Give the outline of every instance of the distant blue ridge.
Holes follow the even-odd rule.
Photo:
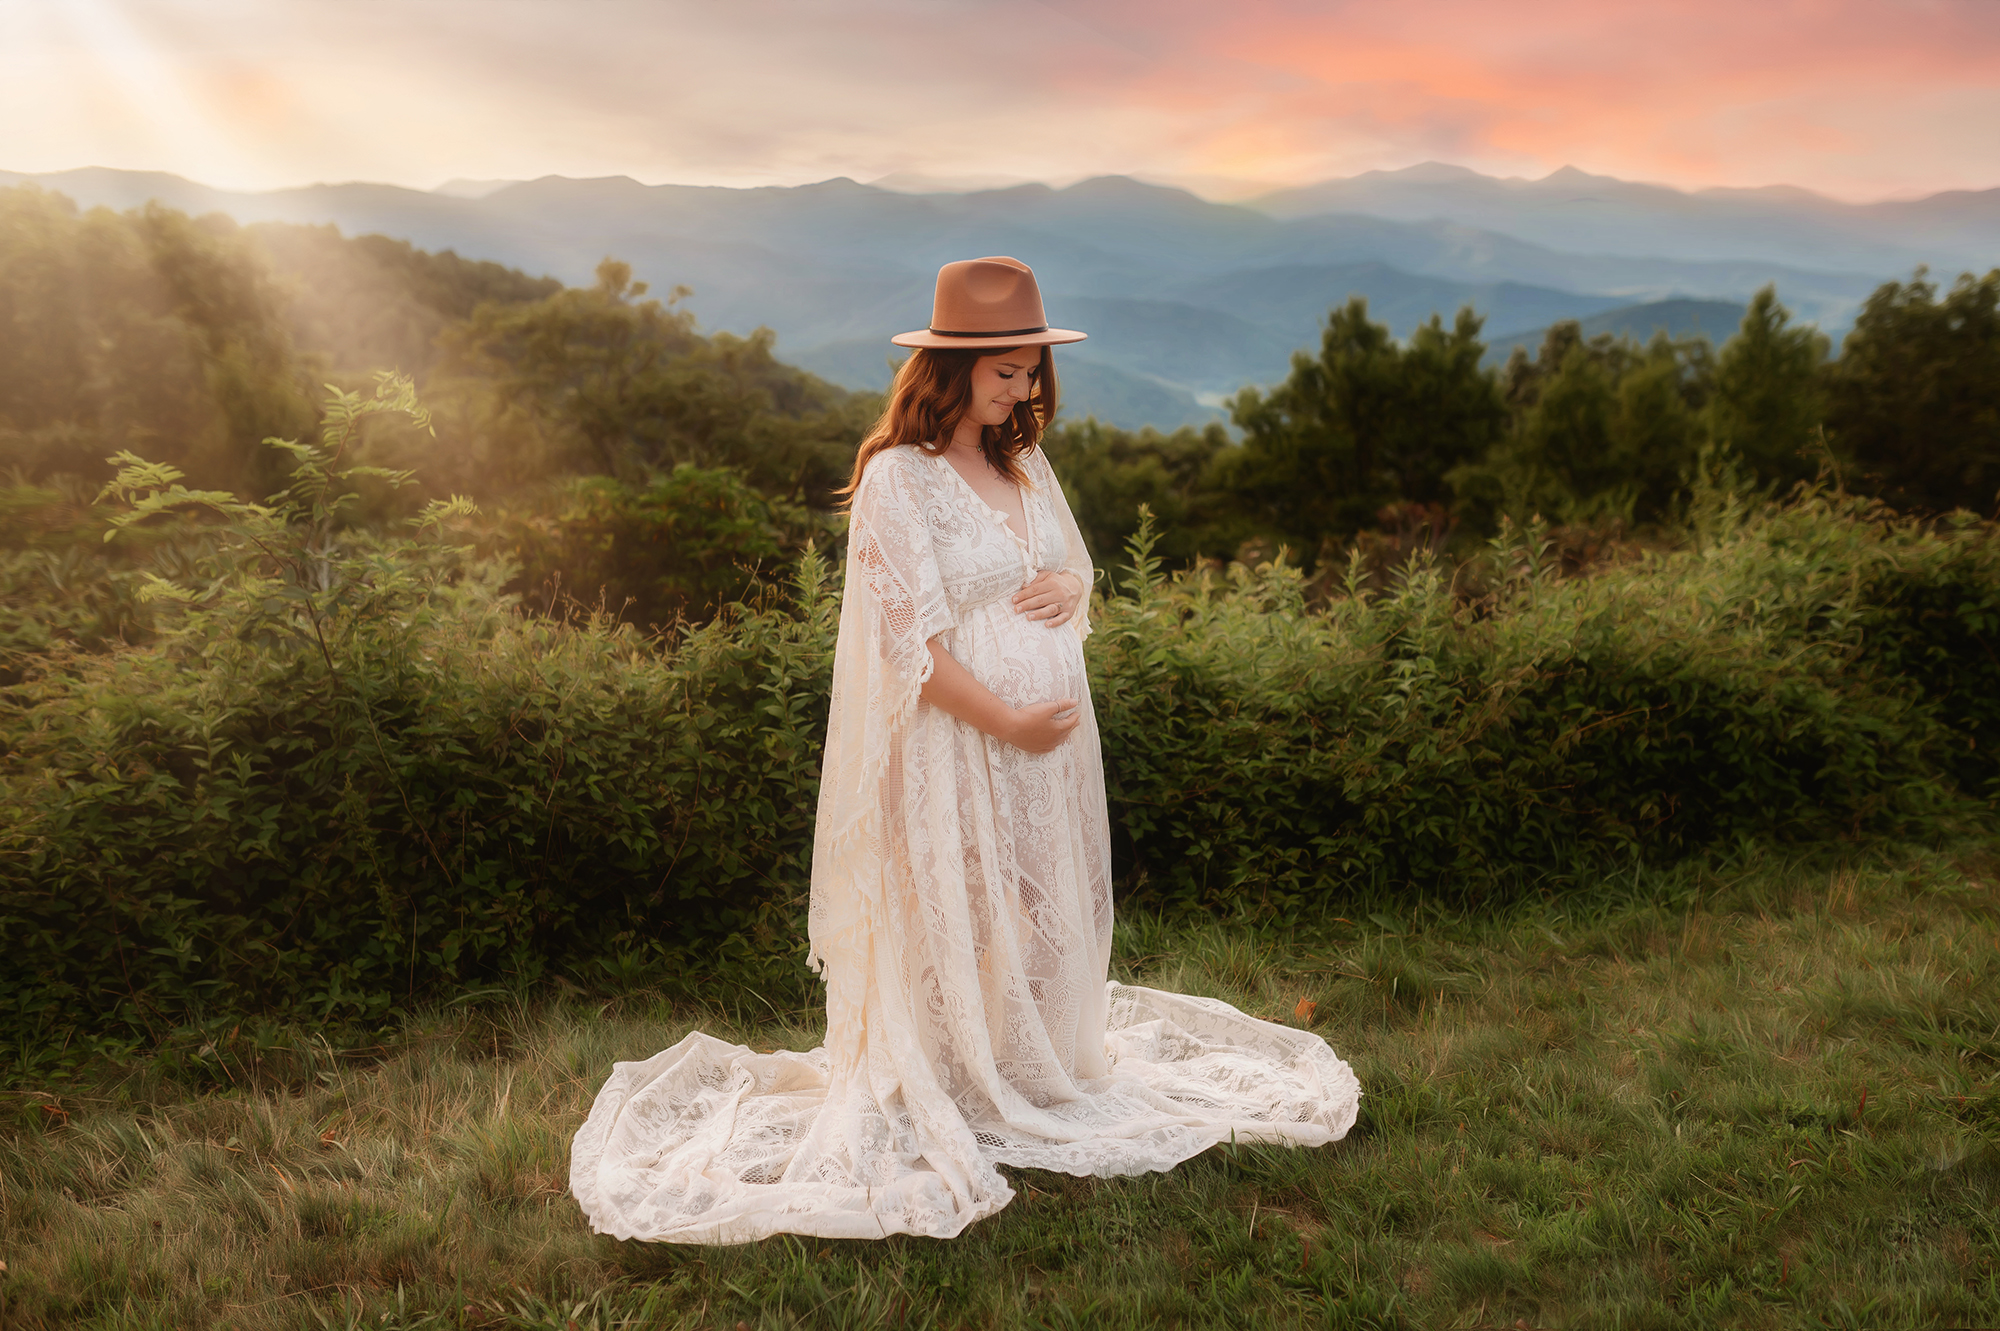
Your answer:
[[[1200,401],[1284,378],[1292,349],[1316,348],[1327,310],[1358,294],[1399,338],[1435,313],[1448,322],[1468,303],[1483,315],[1494,362],[1563,318],[1644,341],[1657,329],[1727,340],[1751,294],[1769,282],[1795,316],[1838,338],[1870,291],[1926,262],[1940,281],[2000,263],[2000,189],[1856,206],[1791,189],[1684,192],[1565,170],[1540,181],[1500,180],[1433,163],[1399,172],[1374,172],[1230,205],[1118,176],[1056,189],[1037,184],[963,193],[906,194],[841,178],[798,187],[647,186],[627,178],[460,182],[434,193],[363,182],[243,194],[220,191],[172,175],[93,168],[35,176],[0,173],[0,184],[37,183],[87,206],[134,207],[152,199],[191,213],[339,226],[348,235],[372,232],[583,284],[606,254],[623,259],[656,291],[691,286],[690,307],[708,331],[777,330],[777,355],[851,388],[879,388],[887,379],[888,337],[926,321],[936,267],[973,254],[1011,254],[1035,265],[1053,321],[1091,332],[1091,340],[1062,352],[1070,418],[1092,413],[1117,426],[1200,424],[1219,416]]]

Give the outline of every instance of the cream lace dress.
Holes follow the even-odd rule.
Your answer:
[[[819,1050],[762,1054],[696,1032],[645,1062],[617,1063],[573,1145],[571,1187],[594,1229],[620,1238],[721,1244],[792,1233],[829,1237],[952,1236],[1012,1198],[998,1164],[1101,1176],[1165,1170],[1223,1141],[1317,1145],[1340,1139],[1355,1121],[1360,1090],[1351,1069],[1316,1035],[1252,1018],[1221,1002],[1107,982],[1112,930],[1108,829],[1100,754],[1083,665],[1084,616],[1056,629],[1017,614],[1009,598],[1042,570],[1067,569],[1091,583],[1090,561],[1056,478],[1038,449],[1027,460],[1026,533],[1020,536],[942,459],[905,446],[876,456],[855,496],[812,874],[809,959],[828,984],[827,1042]],[[1075,697],[1083,706],[1082,724],[1050,754],[1029,754],[921,702],[933,637],[1002,700],[1018,705]]]

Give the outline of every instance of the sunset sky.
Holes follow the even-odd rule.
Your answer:
[[[650,183],[793,184],[844,174],[864,181],[899,173],[969,184],[1123,173],[1188,185],[1215,198],[1436,159],[1504,175],[1540,176],[1561,166],[1688,187],[1788,183],[1855,200],[2000,185],[2000,0],[1693,0],[1646,4],[1579,0],[1410,0],[1333,3],[1298,0],[498,0],[0,0],[0,169],[38,173],[86,165],[165,170],[233,189],[361,179],[431,187],[449,179],[626,174]]]

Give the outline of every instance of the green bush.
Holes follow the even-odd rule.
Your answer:
[[[520,617],[497,589],[508,571],[431,541],[336,539],[341,452],[368,409],[408,407],[407,386],[369,404],[346,397],[322,447],[291,446],[301,468],[290,503],[267,507],[182,488],[170,470],[129,462],[117,487],[133,503],[126,526],[196,505],[228,515],[214,558],[193,587],[152,580],[153,597],[178,613],[156,647],[77,661],[11,690],[4,799],[15,814],[0,875],[0,928],[10,943],[0,976],[0,1030],[26,1053],[72,1024],[133,1036],[252,1010],[284,1018],[374,1019],[410,996],[642,959],[689,940],[737,939],[734,953],[790,959],[777,934],[804,878],[816,797],[816,762],[829,690],[834,608],[817,554],[801,560],[791,591],[661,645],[606,619],[562,624]]]
[[[605,608],[614,617],[639,626],[671,625],[682,619],[707,620],[723,605],[740,601],[765,576],[799,553],[801,547],[838,525],[821,514],[761,495],[735,469],[683,463],[639,486],[606,476],[573,478],[559,489],[545,510],[507,513],[481,545],[504,553],[522,568],[512,585],[531,605],[548,606],[566,601]]]
[[[97,488],[74,476],[60,476],[43,485],[16,484],[0,487],[0,682],[14,683],[62,652],[101,652],[116,645],[143,642],[151,637],[151,612],[140,596],[143,579],[135,564],[144,562],[165,570],[185,563],[185,544],[201,542],[200,531],[148,532],[109,559],[105,555],[106,516],[90,502]]]
[[[1749,841],[1922,834],[1988,811],[1964,796],[1994,793],[2000,681],[2000,545],[1993,528],[1966,521],[1936,532],[1846,497],[1817,495],[1760,515],[1725,514],[1726,536],[1697,552],[1652,556],[1584,578],[1559,579],[1538,532],[1507,531],[1496,544],[1497,590],[1475,601],[1454,597],[1440,568],[1417,566],[1391,596],[1369,597],[1356,581],[1322,613],[1306,608],[1297,573],[1282,567],[1185,574],[1105,606],[1091,666],[1114,816],[1134,885],[1180,905],[1314,907],[1330,889],[1417,892],[1462,902]]]
[[[366,415],[414,410],[406,384],[386,383],[377,398],[338,397],[320,445],[284,445],[298,468],[291,491],[268,506],[182,488],[170,471],[124,459],[116,527],[135,534],[193,507],[220,519],[183,577],[143,574],[157,638],[100,656],[69,656],[3,691],[0,1034],[26,1061],[49,1049],[238,1019],[372,1022],[409,1003],[499,985],[664,978],[693,991],[724,969],[776,999],[808,996],[801,927],[838,600],[825,560],[808,551],[787,586],[762,585],[704,627],[651,639],[604,617],[558,622],[521,615],[501,589],[511,572],[439,539],[466,507],[434,504],[404,537],[343,531],[348,446]],[[1089,658],[1126,901],[1297,916],[1403,892],[1472,901],[1756,841],[1941,833],[1992,812],[2000,734],[2000,536],[1971,518],[1925,527],[1840,495],[1811,494],[1755,512],[1708,493],[1693,548],[1560,579],[1538,531],[1508,532],[1493,548],[1480,597],[1459,595],[1441,567],[1417,566],[1386,596],[1353,584],[1324,610],[1307,607],[1298,573],[1282,565],[1162,577],[1142,526],[1125,592],[1098,599]]]

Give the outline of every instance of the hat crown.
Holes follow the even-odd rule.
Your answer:
[[[1054,345],[1083,341],[1087,335],[1077,330],[1049,328],[1039,287],[1029,266],[1007,255],[946,263],[937,274],[931,322],[927,328],[898,334],[889,340],[895,345],[912,349],[987,351],[1031,345]]]
[[[947,263],[938,272],[930,330],[935,334],[984,336],[1039,333],[1048,329],[1043,303],[1032,269],[1007,255]]]

